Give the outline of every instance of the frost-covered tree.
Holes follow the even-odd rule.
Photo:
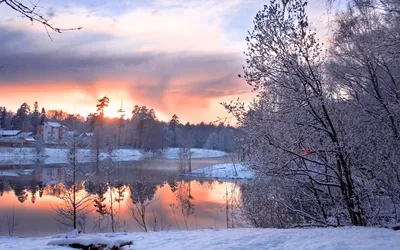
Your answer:
[[[337,16],[333,26],[334,34],[327,52],[309,27],[306,12],[307,2],[302,0],[273,1],[257,14],[253,31],[247,39],[248,43],[245,78],[258,94],[258,98],[247,108],[242,102],[225,105],[238,119],[241,131],[239,139],[241,150],[248,160],[250,166],[258,173],[258,178],[243,193],[243,201],[253,205],[246,207],[247,215],[254,225],[282,227],[307,224],[338,225],[373,225],[399,222],[400,164],[398,154],[400,147],[399,138],[400,118],[400,69],[399,65],[400,3],[392,0],[369,1],[354,0],[349,2],[348,9]],[[275,207],[291,216],[284,218],[270,213]],[[254,194],[250,190],[266,190],[262,193]],[[263,214],[271,216],[269,221],[264,220]],[[268,191],[264,186],[268,182]]]
[[[332,87],[325,73],[326,54],[314,31],[310,29],[306,11],[307,1],[299,0],[273,1],[257,14],[254,23],[254,29],[247,38],[248,46],[245,73],[246,81],[259,93],[258,98],[247,111],[243,105],[227,105],[228,109],[236,115],[242,126],[244,133],[244,145],[250,156],[250,166],[261,175],[286,180],[291,186],[296,185],[297,199],[295,203],[290,197],[281,201],[287,208],[301,216],[302,220],[296,223],[309,223],[366,225],[366,220],[360,195],[361,191],[355,187],[355,177],[356,167],[352,162],[351,153],[347,143],[350,138],[344,131],[337,110],[337,101],[332,96],[330,91]]]
[[[330,50],[330,59],[329,72],[336,91],[337,98],[341,100],[341,108],[346,113],[342,115],[346,133],[352,138],[348,142],[348,146],[352,153],[352,164],[357,166],[360,171],[357,175],[358,187],[362,192],[364,201],[368,204],[365,208],[369,221],[374,224],[381,224],[387,222],[394,222],[399,217],[400,161],[398,154],[400,147],[400,63],[399,55],[400,51],[400,11],[400,5],[398,1],[383,0],[379,1],[353,1],[345,12],[338,16],[336,22],[335,33]]]

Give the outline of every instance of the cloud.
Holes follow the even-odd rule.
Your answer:
[[[107,94],[112,100],[124,99],[127,108],[131,108],[134,104],[147,105],[168,117],[176,112],[182,119],[203,120],[212,120],[223,111],[215,107],[218,101],[245,95],[250,91],[243,79],[237,78],[245,61],[242,52],[246,48],[244,40],[247,30],[252,28],[252,20],[257,10],[263,7],[258,0],[185,0],[149,0],[143,1],[69,0],[67,4],[60,0],[40,2],[52,22],[62,28],[83,26],[84,30],[77,32],[66,32],[62,34],[51,34],[54,41],[49,40],[42,25],[19,19],[15,13],[0,5],[0,82],[0,107],[14,101],[14,109],[24,101],[32,102],[40,96],[46,106],[54,108],[58,105],[72,109],[68,101],[88,113],[99,96]],[[320,5],[311,5],[312,15],[324,20],[326,16],[320,17]],[[12,91],[13,98],[9,97]]]
[[[55,103],[60,92],[69,91],[76,94],[71,95],[71,101],[77,102],[78,107],[83,100],[77,97],[88,96],[92,105],[100,95],[107,94],[116,98],[123,98],[128,99],[127,103],[143,105],[147,105],[168,116],[174,112],[189,117],[192,110],[208,110],[212,99],[228,95],[241,94],[247,92],[247,87],[244,82],[236,77],[237,73],[241,71],[242,58],[235,53],[208,53],[169,51],[171,52],[153,52],[145,51],[133,53],[115,54],[104,52],[100,48],[92,53],[83,53],[78,49],[74,48],[74,43],[59,50],[50,47],[46,49],[36,49],[37,39],[34,34],[12,30],[0,26],[0,39],[6,42],[0,44],[0,51],[6,52],[0,54],[0,61],[5,62],[1,71],[0,86],[1,93],[8,92],[18,89],[18,93],[25,98],[32,91],[40,95],[40,92],[31,89],[45,89],[48,94],[52,95]],[[120,39],[113,36],[87,32],[80,40],[93,41],[99,39],[112,41]],[[52,98],[46,97],[47,103]],[[24,101],[19,99],[18,105]],[[23,45],[23,49],[18,48]]]

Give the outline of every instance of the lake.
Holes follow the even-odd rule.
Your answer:
[[[225,228],[234,226],[236,218],[233,207],[240,202],[240,185],[233,182],[187,179],[179,174],[180,161],[176,160],[156,159],[145,159],[139,161],[120,163],[80,164],[76,166],[76,178],[77,188],[76,203],[82,202],[81,208],[86,207],[79,212],[83,214],[77,222],[78,228],[82,228],[85,233],[98,232],[110,232],[114,225],[114,231],[134,231],[185,230],[207,228]],[[68,209],[73,188],[72,182],[73,170],[71,166],[61,164],[45,165],[39,163],[34,165],[15,165],[1,166],[0,175],[0,235],[27,236],[44,236],[71,231],[71,222],[66,215],[72,209]],[[229,162],[230,158],[221,158],[192,159],[192,169],[216,164]],[[115,218],[112,224],[111,217]]]

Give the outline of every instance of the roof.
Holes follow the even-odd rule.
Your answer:
[[[0,143],[22,143],[26,141],[28,141],[32,142],[36,141],[32,136],[32,132],[23,132],[13,136],[0,137]]]
[[[61,127],[61,124],[57,122],[46,122],[46,124],[52,127],[57,127],[55,128],[60,127]]]
[[[28,137],[26,137],[25,140],[29,142],[36,142],[37,140],[30,136]]]
[[[21,138],[25,138],[31,136],[32,136],[33,133],[31,132],[21,132],[21,133],[17,135],[17,136]]]
[[[0,130],[0,136],[14,136],[20,133],[22,131],[18,130]]]
[[[92,132],[84,132],[80,135],[78,136],[83,137],[89,137],[94,136],[94,133]]]

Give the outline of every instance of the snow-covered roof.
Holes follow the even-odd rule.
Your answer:
[[[28,141],[32,142],[36,141],[32,136],[33,133],[31,132],[23,132],[19,133],[17,135],[0,137],[0,142],[3,143],[23,143],[24,141]]]
[[[61,127],[61,124],[57,122],[46,122],[46,124],[52,127],[57,127],[55,128]]]
[[[32,136],[33,133],[31,132],[22,132],[18,134],[18,137],[23,138],[29,137]]]
[[[30,136],[28,137],[26,137],[25,140],[30,142],[34,142],[37,140]]]
[[[84,132],[79,136],[82,137],[89,137],[94,136],[94,133],[92,132]]]
[[[22,131],[18,130],[0,130],[0,136],[14,136],[20,133]]]

